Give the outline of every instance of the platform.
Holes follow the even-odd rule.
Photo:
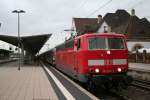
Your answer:
[[[143,71],[150,72],[150,64],[138,63],[129,63],[129,69],[139,70]]]
[[[132,76],[134,79],[139,79],[137,80],[141,79],[140,80],[150,81],[150,64],[136,63],[129,63],[129,68],[128,75]]]
[[[17,65],[13,63],[14,64],[1,65],[0,68],[0,100],[57,100],[58,98],[53,89],[42,67],[40,66],[23,66],[19,72],[17,69]]]

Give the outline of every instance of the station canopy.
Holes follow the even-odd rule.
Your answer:
[[[4,53],[10,53],[12,51],[3,49],[0,48],[0,54],[1,52]]]
[[[40,35],[28,36],[24,36],[20,37],[21,42],[23,45],[25,51],[26,49],[26,51],[31,53],[32,55],[36,55],[40,50],[47,40],[50,38],[51,34],[43,34],[45,35]],[[18,42],[18,37],[16,36],[0,35],[0,40],[4,41],[5,42],[9,43],[13,45],[18,46],[19,40]]]

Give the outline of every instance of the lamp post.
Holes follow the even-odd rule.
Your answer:
[[[20,32],[20,13],[25,13],[25,11],[21,10],[15,10],[11,12],[14,13],[18,14],[18,49],[19,59],[19,63],[18,70],[20,70],[21,62],[20,63],[21,58],[20,60],[21,56],[20,58],[20,52],[19,47],[23,48],[22,47],[21,45]]]

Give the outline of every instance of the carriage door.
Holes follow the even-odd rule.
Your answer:
[[[80,46],[80,39],[75,39],[74,52],[74,67],[75,75],[79,74],[78,73],[78,66],[79,58],[78,58]]]

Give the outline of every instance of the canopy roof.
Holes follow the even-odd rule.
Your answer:
[[[0,52],[8,53],[12,52],[9,50],[1,49],[0,47]]]
[[[20,37],[21,43],[23,44],[24,48],[27,52],[29,52],[33,55],[37,54],[42,47],[49,38],[51,35],[52,34],[43,34],[45,35],[40,35],[28,36],[24,36]],[[18,41],[19,43],[18,38],[17,36],[0,35],[0,40],[1,40],[14,45],[17,46],[18,46]]]

